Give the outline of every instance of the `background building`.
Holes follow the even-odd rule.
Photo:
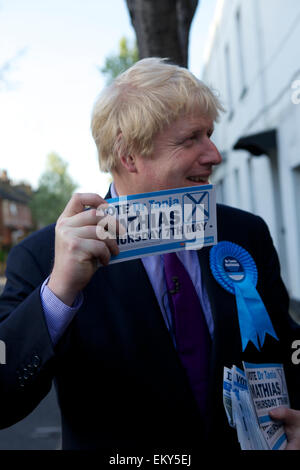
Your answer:
[[[296,0],[218,0],[205,57],[205,64],[202,79],[218,91],[226,110],[215,130],[214,141],[222,153],[224,162],[215,171],[213,182],[217,185],[217,200],[263,216],[269,227],[280,258],[283,278],[288,288],[292,300],[291,304],[293,311],[300,312],[300,91],[300,68],[299,55],[300,33],[300,2]]]
[[[30,186],[21,184],[17,185],[13,185],[9,179],[6,171],[4,169],[0,174],[0,275],[4,274],[5,264],[5,255],[9,249],[27,235],[34,229],[31,211],[29,207],[32,192]]]

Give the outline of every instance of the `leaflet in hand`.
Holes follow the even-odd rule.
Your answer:
[[[110,264],[116,263],[146,256],[184,250],[197,250],[217,243],[216,197],[214,187],[210,185],[195,186],[124,196],[107,200],[108,206],[104,210],[100,209],[97,215],[106,215],[97,227],[97,235],[100,239],[107,238],[112,234],[112,238],[116,238],[120,254],[111,256]],[[116,223],[117,219],[122,233],[116,234]],[[106,231],[102,226],[106,224],[111,225]]]
[[[223,402],[230,426],[236,428],[237,432],[237,436],[242,450],[281,450],[285,448],[287,443],[286,435],[282,423],[273,421],[268,414],[271,410],[279,406],[290,407],[283,366],[280,364],[257,364],[243,363],[244,370],[241,370],[234,365],[231,369],[224,367],[223,396]]]

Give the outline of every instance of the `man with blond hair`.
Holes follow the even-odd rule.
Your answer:
[[[98,194],[74,194],[56,223],[31,235],[11,251],[7,266],[7,283],[0,301],[0,336],[7,345],[7,366],[1,368],[1,403],[5,403],[0,416],[0,427],[10,426],[31,412],[48,392],[54,378],[62,417],[62,449],[136,450],[173,449],[174,453],[201,452],[211,448],[231,451],[239,449],[235,430],[228,425],[222,402],[223,366],[240,365],[243,360],[254,363],[279,362],[285,365],[292,408],[299,408],[299,374],[290,360],[290,346],[296,330],[288,314],[288,296],[281,279],[278,258],[265,223],[257,216],[222,205],[217,206],[218,240],[229,240],[247,249],[254,258],[258,271],[258,288],[280,341],[268,336],[260,352],[250,343],[243,353],[234,297],[219,286],[209,268],[209,249],[182,251],[172,258],[190,279],[190,295],[197,303],[195,322],[202,321],[203,339],[197,347],[207,346],[200,355],[205,378],[201,383],[193,375],[199,365],[197,361],[193,372],[182,358],[174,320],[174,310],[167,277],[167,257],[157,255],[110,265],[110,257],[120,252],[114,237],[98,238],[97,227],[101,220],[96,208],[106,203]],[[112,174],[113,180],[107,198],[158,190],[207,185],[213,168],[221,162],[221,156],[211,139],[215,124],[223,108],[217,96],[186,69],[170,64],[163,59],[149,58],[140,61],[117,78],[97,99],[92,116],[92,133],[98,149],[100,168]],[[289,448],[300,448],[299,410],[278,410],[273,417],[282,418],[286,426]],[[196,327],[189,325],[190,335]]]

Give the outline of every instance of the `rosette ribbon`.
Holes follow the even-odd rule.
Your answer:
[[[235,295],[242,343],[242,350],[244,351],[249,341],[252,341],[258,350],[263,346],[265,339],[267,333],[278,340],[268,313],[262,300],[256,289],[257,280],[258,276],[256,264],[250,254],[242,247],[234,243],[227,241],[221,241],[210,250],[210,265],[213,276],[222,287],[229,292]]]

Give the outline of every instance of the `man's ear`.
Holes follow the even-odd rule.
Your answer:
[[[126,154],[120,157],[120,160],[123,167],[126,168],[127,171],[131,173],[135,173],[137,172],[136,163],[136,159],[134,155],[128,154],[130,155]]]
[[[123,136],[121,131],[119,133],[116,140],[115,147],[116,151],[118,155],[121,166],[122,167],[128,172],[132,173],[136,173],[137,172],[135,155],[128,152],[127,147],[123,140]]]

